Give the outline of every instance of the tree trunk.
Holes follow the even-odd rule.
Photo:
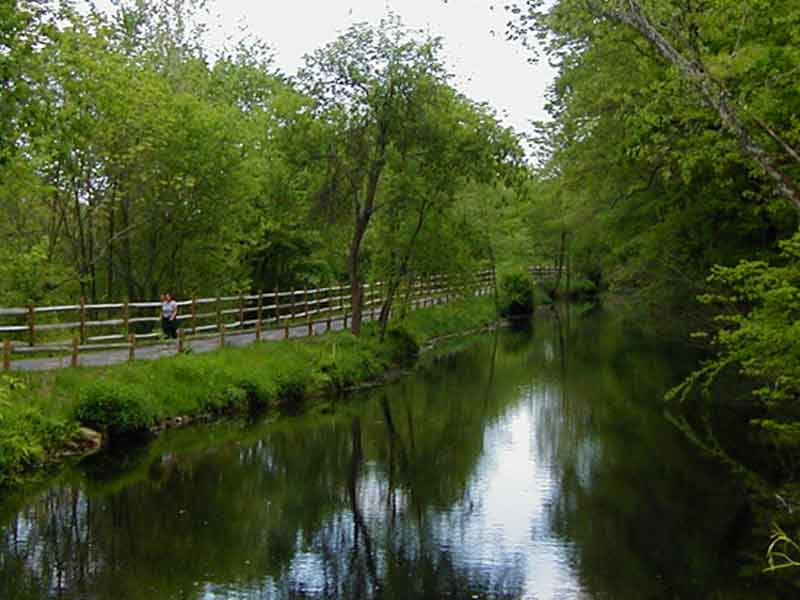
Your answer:
[[[361,281],[360,266],[360,258],[361,246],[368,223],[369,217],[365,217],[363,212],[357,219],[353,238],[348,259],[348,273],[350,281],[351,301],[351,332],[355,335],[360,335],[363,312],[363,282]]]
[[[112,200],[108,216],[108,232],[109,240],[107,252],[107,282],[106,297],[108,302],[113,301],[114,271],[114,248],[115,226],[115,216],[114,197]]]
[[[382,306],[379,321],[380,325],[381,339],[385,338],[385,335],[395,295],[400,286],[401,281],[408,274],[408,267],[414,252],[415,243],[423,227],[426,214],[430,203],[427,199],[422,202],[419,212],[416,227],[410,239],[397,270],[395,275],[389,275],[389,282],[386,297]]]
[[[363,208],[356,210],[356,219],[354,233],[348,258],[348,270],[350,279],[351,291],[352,314],[351,331],[354,335],[360,335],[363,312],[363,282],[361,281],[360,262],[362,242],[374,210],[378,187],[384,165],[386,142],[383,132],[379,145],[380,157],[372,166],[369,175],[365,200]]]
[[[124,275],[127,294],[127,299],[132,300],[136,299],[133,266],[132,248],[129,230],[131,217],[130,212],[130,201],[126,196],[121,203],[122,222],[123,228],[126,232],[122,240]]]
[[[88,234],[87,245],[87,252],[88,272],[90,279],[90,293],[91,303],[98,303],[96,259],[95,228],[94,216],[95,206],[93,197],[87,183],[88,202],[87,215]]]
[[[384,339],[386,332],[393,305],[394,298],[401,281],[401,277],[394,277],[389,279],[386,291],[386,297],[381,307],[379,319],[380,333],[381,339]]]

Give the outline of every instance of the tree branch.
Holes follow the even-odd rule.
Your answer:
[[[747,126],[743,123],[734,107],[729,101],[729,93],[711,75],[701,63],[689,60],[679,51],[653,26],[636,0],[624,0],[628,10],[606,10],[593,0],[586,0],[587,5],[592,13],[629,26],[645,38],[661,57],[676,67],[685,78],[698,90],[706,104],[717,112],[724,127],[734,134],[743,152],[758,164],[761,168],[774,182],[778,193],[784,197],[796,211],[800,212],[800,188],[796,182],[782,170],[778,162],[753,137]],[[787,145],[781,144],[785,150]]]

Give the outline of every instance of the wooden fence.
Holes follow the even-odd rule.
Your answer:
[[[89,304],[82,300],[78,304],[61,306],[29,306],[25,308],[0,308],[0,339],[4,339],[2,349],[2,369],[9,370],[15,357],[68,357],[71,366],[78,366],[82,352],[127,351],[129,360],[134,360],[138,348],[164,343],[160,325],[160,302],[133,302]],[[226,336],[252,334],[258,342],[267,331],[281,331],[288,338],[292,327],[305,326],[311,336],[321,324],[329,331],[335,321],[347,329],[352,313],[349,285],[323,288],[278,290],[253,294],[179,300],[177,351],[182,351],[189,340],[218,339],[220,347],[224,345]],[[413,308],[446,302],[458,296],[490,294],[494,287],[494,271],[486,270],[472,276],[457,279],[440,275],[416,279],[397,292],[396,303]],[[378,281],[364,285],[363,313],[366,320],[376,318],[384,301],[385,282]]]
[[[0,337],[2,341],[2,370],[10,370],[15,357],[33,358],[42,356],[68,358],[70,366],[77,366],[84,352],[127,351],[127,360],[135,360],[137,349],[164,343],[160,325],[161,302],[133,302],[89,304],[82,299],[78,304],[61,306],[30,306],[23,308],[0,308]],[[327,332],[335,322],[346,329],[352,316],[350,286],[336,286],[324,288],[279,290],[248,294],[179,300],[177,351],[181,352],[190,340],[217,339],[219,347],[225,345],[227,336],[251,334],[257,342],[270,331],[282,331],[283,337],[290,337],[290,328],[307,327],[308,335],[314,335],[316,327],[324,326]],[[395,303],[412,309],[443,303],[459,297],[494,293],[494,270],[484,270],[471,276],[458,278],[436,275],[415,279],[397,292]],[[385,298],[385,282],[378,281],[364,285],[363,313],[365,320],[376,319]],[[551,267],[531,267],[531,274],[541,278],[555,273]]]

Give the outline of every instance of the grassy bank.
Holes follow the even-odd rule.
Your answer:
[[[227,348],[206,354],[188,354],[151,362],[140,362],[97,369],[72,369],[7,378],[0,387],[0,485],[8,485],[23,473],[43,465],[65,448],[73,446],[79,428],[83,426],[102,431],[111,438],[136,434],[178,417],[243,413],[252,410],[275,408],[321,394],[335,392],[378,377],[393,367],[414,363],[419,347],[436,337],[480,328],[497,320],[492,298],[481,298],[413,311],[401,324],[395,325],[382,342],[368,324],[363,335],[357,338],[346,332],[330,333],[322,337],[261,343],[242,348]]]

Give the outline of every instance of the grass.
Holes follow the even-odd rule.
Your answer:
[[[433,338],[479,328],[497,320],[492,298],[479,298],[414,311],[401,323],[394,324],[382,342],[371,324],[367,324],[360,338],[345,332],[330,333],[321,337],[254,344],[243,348],[227,348],[204,354],[187,354],[171,358],[98,368],[78,368],[0,379],[0,486],[15,482],[23,474],[42,465],[70,440],[81,426],[91,427],[113,438],[139,434],[164,421],[180,416],[219,415],[278,408],[318,395],[335,392],[378,377],[394,366],[408,365],[414,362],[419,348]]]

